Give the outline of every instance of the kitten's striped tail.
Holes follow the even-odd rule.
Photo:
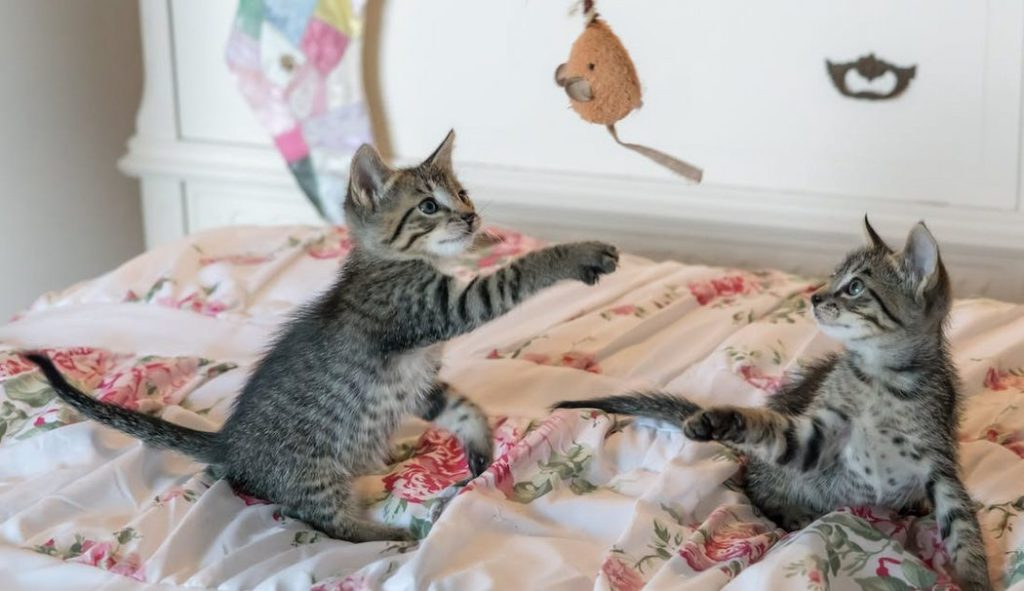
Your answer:
[[[653,418],[668,422],[680,424],[691,415],[701,410],[700,406],[684,398],[662,393],[635,393],[585,400],[562,401],[554,405],[551,409],[587,408],[600,410],[610,413]]]
[[[61,398],[75,409],[90,418],[126,433],[156,447],[167,448],[189,455],[205,463],[215,464],[219,462],[218,456],[217,433],[194,430],[114,405],[101,402],[87,395],[68,383],[64,377],[49,358],[39,353],[26,353],[26,357],[40,368],[47,379]]]

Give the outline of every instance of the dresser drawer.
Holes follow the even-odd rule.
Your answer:
[[[186,184],[186,194],[188,233],[211,228],[235,225],[295,225],[304,224],[317,225],[322,223],[314,208],[298,190],[274,190],[252,185],[241,187],[221,183],[193,181]]]
[[[823,3],[800,0],[652,0],[641,4],[627,0],[599,0],[598,8],[633,54],[645,92],[645,106],[619,124],[622,139],[654,146],[705,167],[705,184],[801,194],[903,202],[923,202],[1011,210],[1017,199],[1024,3],[1014,1],[910,0],[832,0]],[[426,152],[450,125],[461,131],[457,158],[479,163],[591,173],[671,178],[671,174],[614,145],[603,129],[579,120],[551,76],[582,27],[580,16],[568,17],[562,3],[534,2],[493,5],[464,0],[396,1],[386,4],[382,51],[382,83],[396,152],[409,158]],[[886,101],[849,98],[833,83],[825,62],[848,63],[871,54],[891,64],[916,68],[903,93]],[[898,81],[891,71],[871,82],[852,71],[844,77],[847,92],[872,91],[885,95]]]

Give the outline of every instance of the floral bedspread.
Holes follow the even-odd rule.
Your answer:
[[[818,333],[806,313],[814,280],[771,271],[752,272],[623,257],[622,269],[595,287],[567,284],[547,290],[507,316],[447,345],[442,377],[480,403],[493,418],[497,460],[485,475],[459,487],[468,475],[464,455],[451,436],[410,418],[399,433],[394,465],[357,483],[373,518],[411,527],[423,538],[418,545],[342,542],[325,537],[261,500],[237,494],[224,482],[208,480],[199,464],[175,453],[157,450],[80,417],[63,404],[17,351],[46,347],[71,379],[101,399],[197,428],[216,429],[262,348],[291,309],[327,286],[351,245],[343,228],[231,228],[205,233],[147,253],[100,278],[45,296],[0,329],[0,585],[5,589],[295,589],[323,591],[375,589],[843,589],[888,590],[952,588],[934,519],[903,517],[874,507],[849,507],[825,516],[800,532],[787,534],[755,512],[739,489],[740,464],[718,444],[688,442],[675,427],[644,420],[627,423],[591,411],[545,411],[553,401],[656,386],[707,403],[762,404],[803,357],[821,354],[836,345]],[[1024,307],[988,300],[957,301],[950,330],[968,401],[961,436],[967,486],[977,500],[995,582],[1024,590]],[[490,270],[539,244],[514,232],[496,230],[503,242],[462,262],[455,271],[466,276]]]

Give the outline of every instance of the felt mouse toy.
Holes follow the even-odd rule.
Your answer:
[[[570,100],[571,107],[586,121],[605,125],[616,142],[647,157],[677,173],[698,183],[703,176],[701,169],[656,150],[645,146],[621,142],[615,129],[614,124],[642,105],[641,87],[635,68],[628,52],[607,24],[597,16],[592,0],[584,0],[583,5],[585,23],[584,30],[573,44],[568,61],[558,66],[555,73],[555,82],[563,87]]]

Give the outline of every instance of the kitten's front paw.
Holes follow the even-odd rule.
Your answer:
[[[602,275],[612,273],[617,269],[619,258],[618,249],[614,246],[606,243],[593,241],[576,243],[566,245],[570,250],[571,261],[575,266],[575,278],[589,285],[595,285]]]
[[[683,423],[683,432],[690,439],[696,441],[716,441],[737,442],[741,439],[746,426],[743,415],[737,409],[727,408],[711,408],[697,412]]]

